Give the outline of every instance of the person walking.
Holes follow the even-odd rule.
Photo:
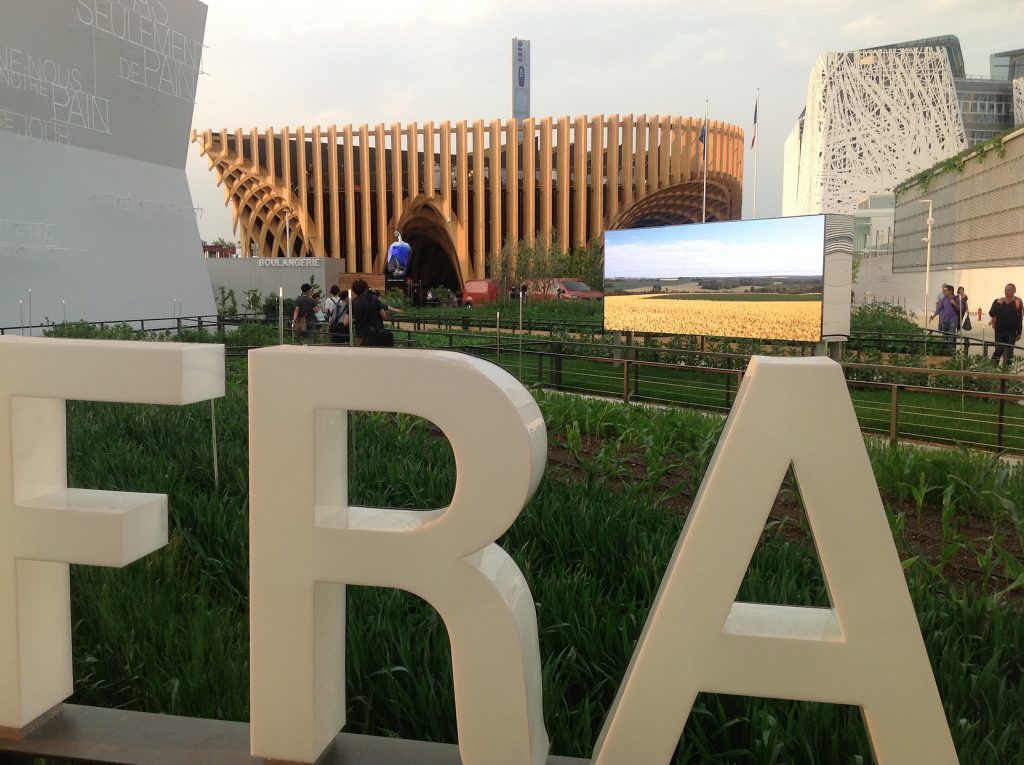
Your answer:
[[[1021,299],[1015,296],[1016,286],[1009,282],[1004,289],[1004,295],[993,302],[989,312],[991,318],[990,323],[994,330],[996,347],[992,357],[993,361],[997,362],[1001,359],[1006,366],[1012,362],[1015,343],[1020,341],[1022,332],[1022,320],[1024,316]]]
[[[972,327],[969,311],[968,297],[963,286],[960,286],[957,290],[957,295],[960,305],[960,326],[963,331],[970,331]]]
[[[350,329],[355,346],[391,347],[394,343],[393,334],[384,328],[383,323],[387,318],[387,311],[391,309],[379,299],[377,295],[369,291],[367,281],[358,278],[352,285],[353,296],[348,311],[342,320]]]
[[[942,288],[942,295],[937,303],[931,319],[939,317],[939,331],[943,333],[948,347],[952,353],[955,349],[956,336],[960,325],[960,306],[959,297],[954,294],[952,285],[944,284]]]
[[[325,317],[327,321],[332,344],[347,344],[349,340],[348,329],[343,320],[347,307],[347,303],[337,284],[330,287],[330,294],[325,303]]]
[[[311,285],[307,283],[303,283],[300,288],[301,292],[300,296],[296,298],[291,325],[292,329],[297,333],[300,339],[309,339],[311,331],[315,331],[316,319],[315,313],[316,309],[316,302],[310,293]]]

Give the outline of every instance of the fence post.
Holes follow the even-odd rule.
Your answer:
[[[631,330],[626,333],[624,351],[622,355],[623,365],[623,401],[628,404],[629,398],[629,387],[630,365],[631,358],[635,358],[634,334]]]
[[[177,331],[177,335],[179,340],[181,339],[182,331],[182,317],[176,317]]]
[[[730,398],[731,386],[731,380],[732,376],[731,372],[726,372],[725,379],[725,403],[724,408],[727,413],[729,411],[731,404]]]
[[[891,384],[891,400],[890,423],[890,441],[894,446],[898,441],[898,421],[899,399],[899,388],[898,384]]]
[[[557,390],[562,390],[562,344],[559,340],[559,342],[552,343],[552,385]]]
[[[1002,453],[1004,450],[1003,442],[1004,436],[1005,406],[1006,400],[1000,397],[998,405],[997,428],[997,435],[996,440],[997,452]],[[1006,394],[1006,379],[1004,376],[1000,381],[1000,394]]]

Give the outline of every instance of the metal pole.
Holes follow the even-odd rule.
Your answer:
[[[279,287],[278,304],[278,344],[284,344],[284,320],[283,297],[283,287]]]
[[[1005,416],[1005,398],[1000,398],[998,404],[997,425],[996,444],[998,453],[1002,453],[1004,450],[1003,444]],[[999,394],[1005,395],[1007,386],[1005,377],[1000,379]],[[1005,347],[1004,352],[1003,361],[1005,362]]]
[[[703,129],[704,135],[704,141],[702,142],[703,172],[702,214],[702,223],[706,221],[706,203],[707,181],[707,146],[710,136],[708,128],[708,114],[709,108],[708,101],[706,98],[706,104],[705,117]]]
[[[523,300],[518,300],[519,316],[519,357],[518,361],[519,367],[519,378],[521,382],[523,379],[522,361],[523,343]]]
[[[925,329],[924,352],[925,357],[927,357],[927,331],[929,319],[927,312],[930,300],[930,272],[931,250],[933,215],[933,200],[929,199],[916,200],[921,204],[928,203],[927,234],[925,239],[926,245],[926,261],[924,302],[923,313],[923,325]]]
[[[219,470],[218,461],[217,438],[216,426],[215,403],[215,399],[210,399],[211,415],[211,432],[212,454],[213,470],[215,485],[215,489],[219,490]]]
[[[759,101],[759,87],[755,92],[755,103],[754,124],[753,128],[754,132],[754,173],[753,182],[752,209],[751,218],[756,220],[756,203],[758,168],[758,146],[756,142],[757,134],[757,125]]]
[[[890,443],[895,445],[898,441],[898,426],[899,404],[899,386],[896,384],[891,384],[891,391],[890,428]]]

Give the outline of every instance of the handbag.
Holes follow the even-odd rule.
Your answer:
[[[969,332],[972,328],[972,324],[969,316],[965,316],[962,326],[962,329]]]
[[[394,338],[393,334],[389,329],[372,327],[362,345],[370,347],[394,347]]]

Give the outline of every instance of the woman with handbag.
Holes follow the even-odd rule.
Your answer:
[[[957,290],[957,296],[959,299],[960,305],[959,309],[960,313],[960,327],[962,331],[970,331],[973,327],[969,316],[968,301],[968,297],[963,286],[960,286]]]

